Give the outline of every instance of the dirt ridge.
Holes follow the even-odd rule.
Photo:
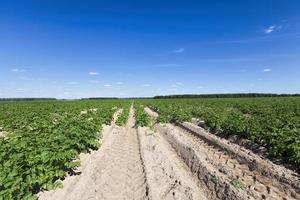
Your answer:
[[[175,126],[172,124],[161,125],[163,124],[156,124],[155,129],[159,132],[163,133],[167,139],[172,145],[179,155],[186,163],[190,167],[192,171],[198,175],[198,178],[205,182],[207,188],[213,192],[216,198],[247,199],[255,198],[256,199],[300,199],[299,194],[289,184],[282,186],[277,183],[276,177],[266,175],[257,169],[255,155],[248,156],[248,151],[242,153],[237,156],[238,153],[232,154],[225,149],[232,144],[226,142],[215,136],[211,137],[205,132],[201,132],[202,137],[199,137],[198,133],[190,129],[194,128],[198,131],[197,127],[193,124],[186,123],[182,123],[181,126]],[[155,117],[152,110],[146,107],[146,112]],[[288,178],[291,184],[295,179],[290,179]],[[251,165],[247,165],[246,161],[250,161]],[[189,127],[188,131],[182,127]],[[241,152],[241,148],[238,148],[237,152]],[[263,160],[259,160],[265,164]],[[273,170],[277,168],[270,168]]]
[[[299,178],[295,173],[288,169],[279,165],[277,165],[267,160],[262,159],[261,157],[250,151],[236,144],[232,143],[225,139],[222,139],[212,134],[208,134],[204,129],[193,124],[188,122],[184,122],[180,123],[175,124],[182,128],[203,139],[210,143],[210,144],[222,149],[226,151],[237,159],[241,163],[248,165],[251,170],[260,172],[261,175],[271,178],[276,180],[276,187],[282,187],[282,191],[290,188],[288,187],[292,187],[295,191],[300,192],[300,182]]]
[[[177,155],[177,154],[170,145],[161,135],[161,134],[150,129],[146,127],[139,127],[138,132],[141,142],[141,149],[142,157],[145,163],[145,167],[147,178],[149,185],[149,194],[152,199],[160,200],[161,199],[179,199],[183,200],[200,199],[206,200],[207,193],[204,191],[197,178],[195,178],[186,165]]]
[[[167,140],[176,151],[178,155],[189,167],[192,172],[197,176],[199,180],[203,182],[210,193],[211,199],[231,199],[235,200],[254,199],[252,198],[244,192],[241,192],[232,186],[226,176],[221,173],[217,170],[213,164],[208,161],[209,157],[202,153],[202,149],[195,150],[195,144],[190,145],[187,143],[192,142],[192,140],[186,141],[183,139],[184,135],[178,132],[176,134],[172,127],[174,125],[168,124],[171,127],[166,127],[159,124],[155,126],[156,130],[164,135]]]

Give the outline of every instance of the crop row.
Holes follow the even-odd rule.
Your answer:
[[[128,120],[130,107],[130,104],[127,104],[127,105],[123,107],[122,113],[118,116],[116,123],[118,126],[122,126],[125,125]]]
[[[42,190],[47,190],[62,186],[59,180],[65,178],[66,172],[73,175],[74,169],[81,163],[77,162],[79,153],[92,149],[96,149],[100,146],[98,140],[101,135],[102,124],[109,124],[117,107],[122,107],[128,104],[127,102],[111,101],[89,101],[67,102],[36,102],[0,103],[0,125],[7,133],[4,138],[0,138],[0,199],[36,199],[35,194]]]
[[[137,100],[134,104],[135,114],[135,121],[136,121],[135,125],[138,127],[142,127],[149,126],[150,122],[150,118],[148,114],[144,111],[143,105],[138,101]]]
[[[278,158],[284,162],[291,164],[299,169],[300,159],[300,98],[293,97],[279,98],[261,98],[207,99],[193,99],[161,100],[144,100],[143,104],[150,106],[160,112],[159,120],[162,122],[189,121],[194,117],[199,119],[204,120],[206,127],[212,132],[227,137],[231,135],[235,135],[241,138],[248,139],[267,148],[268,152],[271,157]]]

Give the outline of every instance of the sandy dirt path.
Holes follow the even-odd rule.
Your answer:
[[[64,188],[45,192],[39,195],[39,199],[56,200],[80,200],[95,199],[99,200],[106,199],[112,200],[113,199],[147,199],[147,195],[146,180],[140,154],[137,133],[134,127],[134,112],[131,108],[129,119],[126,127],[119,127],[114,125],[104,127],[103,134],[103,142],[101,147],[99,150],[87,155],[83,155],[80,159],[82,163],[82,167],[78,170],[82,172],[79,176],[68,177],[63,183]]]
[[[64,188],[55,190],[43,192],[38,195],[39,199],[46,200],[61,200],[114,199],[122,199],[126,200],[139,199],[147,199],[160,200],[164,199],[171,200],[206,200],[208,193],[203,190],[203,186],[198,179],[190,170],[186,164],[179,158],[176,152],[162,135],[154,132],[149,128],[144,127],[140,128],[135,128],[134,109],[131,107],[128,121],[125,127],[120,127],[115,125],[116,120],[121,111],[116,112],[111,126],[105,126],[103,130],[103,142],[101,148],[88,154],[80,154],[81,167],[77,170],[82,174],[75,176],[68,176],[63,182]]]
[[[147,176],[147,180],[149,187],[149,196],[153,199],[158,200],[165,199],[170,200],[168,199],[188,200],[197,199],[206,200],[206,193],[201,189],[202,187],[196,177],[191,173],[189,169],[183,161],[179,158],[174,150],[162,136],[158,133],[146,127],[138,127],[138,134],[140,139],[142,156],[144,161],[145,169]]]

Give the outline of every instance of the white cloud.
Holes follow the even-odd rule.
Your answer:
[[[178,85],[182,85],[184,83],[181,82],[177,82],[174,84]]]
[[[27,71],[26,69],[21,69],[15,68],[10,70],[12,71],[10,72],[17,73],[23,73]]]
[[[96,76],[100,74],[97,72],[89,72],[89,75],[94,76]]]
[[[144,84],[141,86],[146,87],[150,87],[152,85],[150,84]]]
[[[125,83],[121,82],[116,82],[117,85],[123,85]]]
[[[89,80],[89,84],[90,83],[96,84],[94,83],[99,83],[99,81],[97,80]]]
[[[273,70],[270,68],[267,68],[263,69],[263,72],[271,72]]]
[[[200,86],[202,85],[196,87],[199,89],[203,89],[204,87],[205,86]]]
[[[113,85],[109,84],[105,84],[104,87],[111,87]]]
[[[267,34],[269,34],[273,32],[282,28],[282,25],[272,25],[264,29],[264,33]]]
[[[270,26],[265,29],[264,30],[265,33],[268,34],[272,33],[275,29],[276,27],[276,25],[271,25],[273,26]]]
[[[171,52],[176,53],[181,53],[185,51],[185,49],[183,48],[178,48],[180,49],[175,49]]]

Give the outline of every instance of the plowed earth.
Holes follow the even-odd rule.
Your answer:
[[[123,128],[114,124],[120,112],[116,113],[111,126],[104,126],[101,148],[88,154],[80,154],[81,167],[77,169],[79,175],[66,177],[63,181],[64,188],[51,191],[45,191],[38,194],[39,199],[53,200],[118,199],[153,199],[157,200],[166,199],[176,199],[180,200],[195,199],[242,199],[282,199],[300,199],[300,183],[298,175],[284,168],[262,159],[248,150],[212,135],[194,124],[189,123],[167,124],[153,123],[152,128],[143,127],[135,128],[134,108],[131,106],[128,122]],[[146,107],[146,112],[151,116],[154,123],[158,114]]]

